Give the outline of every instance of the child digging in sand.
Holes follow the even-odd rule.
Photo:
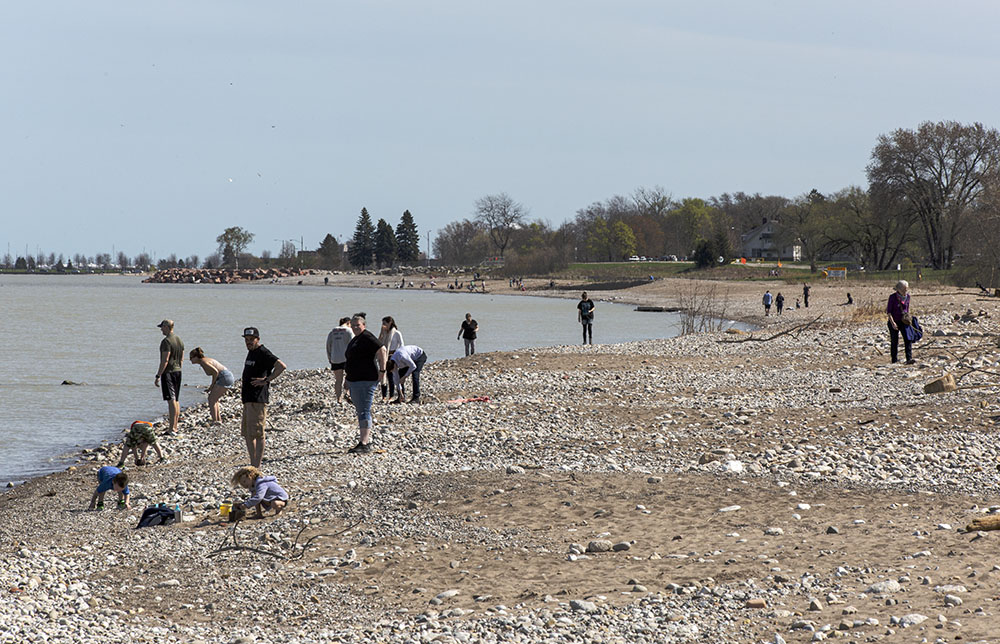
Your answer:
[[[94,493],[90,503],[89,510],[104,510],[104,496],[107,491],[114,490],[118,495],[118,509],[130,508],[130,492],[128,486],[128,475],[117,467],[105,466],[99,469],[97,473],[99,484]]]
[[[146,464],[145,456],[148,449],[151,445],[158,456],[158,463],[164,463],[165,459],[157,442],[152,423],[145,421],[134,421],[131,426],[122,446],[122,451],[116,467],[120,468],[124,466],[128,452],[132,451],[137,466],[142,466]]]
[[[234,487],[239,486],[253,491],[253,495],[245,502],[235,504],[235,506],[245,510],[256,507],[255,518],[263,518],[263,510],[273,509],[275,515],[279,514],[287,504],[289,496],[283,488],[276,483],[276,476],[264,476],[258,468],[251,466],[243,466],[233,476],[231,482]]]

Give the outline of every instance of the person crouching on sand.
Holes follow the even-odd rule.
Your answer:
[[[130,509],[130,491],[128,487],[128,475],[119,468],[111,466],[104,466],[98,470],[97,475],[99,483],[91,499],[89,510],[103,510],[105,493],[112,490],[118,494],[118,509]]]
[[[158,463],[164,463],[165,459],[157,441],[152,423],[145,421],[134,421],[131,426],[122,446],[122,451],[116,467],[122,468],[130,450],[133,454],[136,466],[142,466],[146,464],[146,453],[151,445],[158,456]]]
[[[276,476],[264,476],[258,468],[251,466],[243,466],[233,476],[231,482],[234,487],[242,487],[253,491],[253,495],[245,501],[236,505],[245,510],[256,507],[255,518],[263,518],[263,510],[273,509],[275,515],[279,514],[287,505],[289,498],[288,494],[276,481]]]

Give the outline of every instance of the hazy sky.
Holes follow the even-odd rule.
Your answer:
[[[240,225],[257,235],[250,251],[279,251],[281,239],[302,239],[314,249],[326,233],[349,237],[362,206],[395,226],[404,208],[413,212],[423,242],[449,222],[471,216],[476,198],[503,190],[555,227],[592,202],[659,184],[678,199],[740,191],[793,196],[865,183],[865,167],[878,135],[933,119],[1000,126],[1000,48],[995,35],[1000,19],[1000,2],[738,0],[710,2],[543,0],[490,3],[462,1],[259,1],[89,2],[49,0],[0,4],[0,252],[85,253],[211,254],[224,227]]]

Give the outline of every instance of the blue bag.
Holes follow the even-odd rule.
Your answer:
[[[904,326],[902,330],[905,339],[911,343],[919,341],[923,337],[923,332],[917,317],[913,315],[911,323],[909,326]]]

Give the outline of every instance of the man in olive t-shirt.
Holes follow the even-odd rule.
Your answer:
[[[173,434],[177,431],[180,410],[179,401],[179,393],[181,385],[181,370],[184,354],[184,344],[173,332],[174,324],[173,320],[165,319],[158,325],[164,337],[160,344],[160,362],[154,384],[161,387],[162,395],[168,406],[168,429],[164,433],[168,435]]]

